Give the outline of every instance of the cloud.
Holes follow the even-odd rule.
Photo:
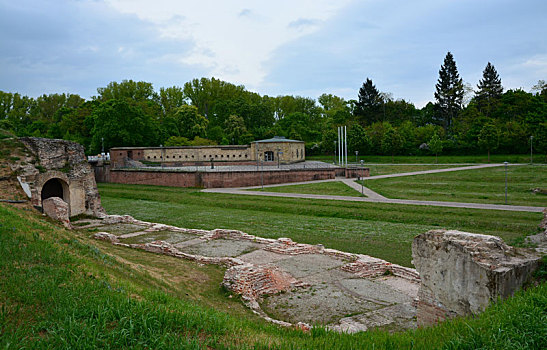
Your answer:
[[[23,0],[15,2],[0,2],[0,64],[2,68],[0,75],[0,89],[32,95],[57,92],[66,92],[78,93],[86,97],[96,94],[96,88],[107,85],[109,81],[127,79],[144,80],[163,83],[180,84],[197,74],[205,73],[194,67],[181,65],[178,58],[188,53],[192,46],[192,42],[161,37],[153,26],[131,15],[120,14],[100,2],[92,1],[34,1]],[[161,60],[162,65],[156,65]]]
[[[287,27],[292,28],[299,30],[306,29],[311,27],[312,28],[319,26],[321,22],[320,20],[314,19],[304,18],[300,18],[296,20],[289,23]]]
[[[286,43],[275,50],[267,64],[270,68],[263,91],[271,95],[280,94],[290,89],[292,94],[316,97],[325,92],[340,91],[343,97],[355,99],[360,86],[367,77],[371,78],[381,91],[392,92],[395,97],[415,102],[420,108],[433,98],[434,86],[438,76],[438,71],[447,51],[453,51],[460,74],[464,80],[475,86],[488,60],[495,64],[505,86],[526,86],[544,76],[547,48],[547,42],[543,39],[547,33],[547,26],[542,18],[547,11],[547,2],[532,0],[533,6],[509,1],[473,1],[443,2],[428,0],[415,2],[393,1],[371,2],[354,2],[328,19],[315,31]]]
[[[241,10],[238,15],[240,17],[247,17],[251,16],[252,12],[250,9],[246,8],[246,9]]]
[[[351,1],[343,0],[336,2],[324,0],[299,0],[295,1],[281,0],[274,2],[258,2],[246,0],[224,1],[203,0],[199,2],[171,0],[158,0],[153,3],[145,0],[108,0],[107,4],[121,13],[136,15],[140,19],[153,24],[163,37],[193,41],[195,45],[188,55],[181,58],[181,62],[200,66],[215,77],[240,84],[245,84],[248,88],[257,89],[261,87],[269,70],[264,64],[278,47],[312,31],[317,29],[317,25],[313,26],[302,24],[296,27],[289,25],[305,18],[313,18],[317,21],[326,20]],[[174,25],[170,23],[171,16],[184,14],[185,20]]]

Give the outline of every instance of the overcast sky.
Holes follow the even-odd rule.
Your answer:
[[[74,92],[86,98],[96,95],[96,88],[124,79],[143,80],[153,83],[155,88],[182,85],[193,78],[214,77],[237,84],[264,95],[298,95],[315,98],[324,93],[332,93],[348,99],[356,99],[359,87],[367,77],[371,78],[379,90],[421,106],[432,100],[439,69],[448,50],[452,52],[463,80],[475,87],[488,61],[495,65],[505,89],[522,88],[527,91],[541,79],[547,80],[547,1],[543,0],[390,0],[215,0],[0,0],[0,90],[34,96],[46,93]]]

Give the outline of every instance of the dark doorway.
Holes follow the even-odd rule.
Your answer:
[[[65,192],[64,192],[62,180],[55,178],[49,180],[43,185],[41,193],[41,199],[42,201],[48,198],[53,197],[58,197],[66,201],[65,196]]]
[[[264,154],[264,159],[266,162],[270,161],[274,161],[274,152],[272,151],[266,151]]]

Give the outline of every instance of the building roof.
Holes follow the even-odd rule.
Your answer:
[[[256,143],[278,143],[286,142],[299,143],[303,143],[304,141],[288,139],[282,136],[274,136],[273,138],[255,141],[253,142]]]

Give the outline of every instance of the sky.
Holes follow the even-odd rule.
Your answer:
[[[109,82],[127,79],[151,82],[157,91],[160,87],[181,86],[194,78],[213,77],[237,84],[262,95],[295,95],[316,98],[325,92],[349,99],[357,99],[358,90],[367,78],[371,78],[378,90],[421,107],[432,101],[439,70],[447,51],[453,53],[460,75],[466,84],[475,89],[488,61],[497,69],[505,89],[521,88],[528,91],[541,79],[547,80],[547,2],[542,0],[280,0],[273,1],[246,0],[0,0],[0,91],[13,92],[35,97],[52,93],[75,93],[87,99],[97,94],[97,88],[106,86]]]

